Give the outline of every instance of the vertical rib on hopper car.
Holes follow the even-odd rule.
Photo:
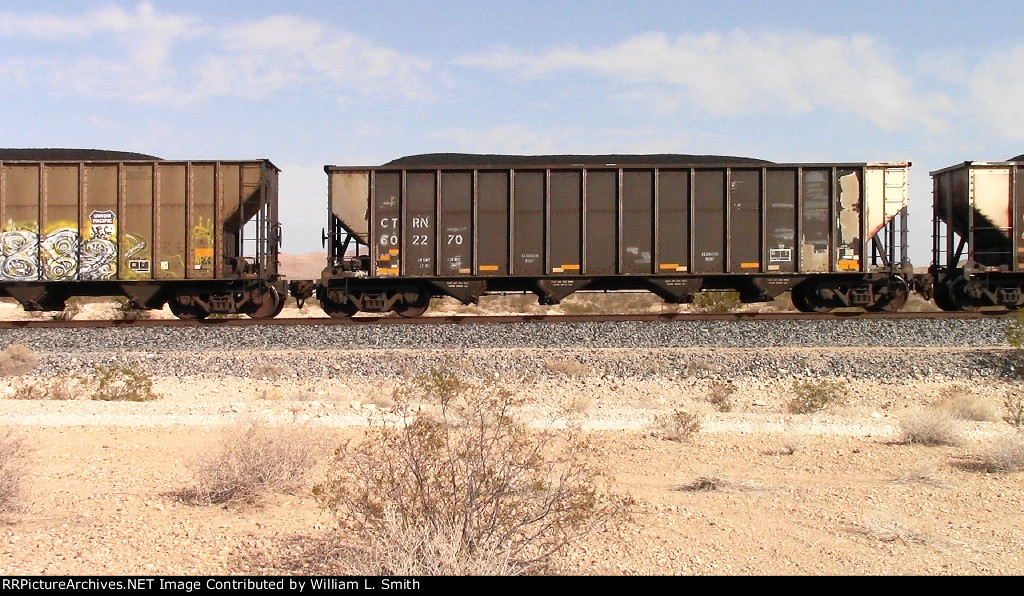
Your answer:
[[[71,296],[127,296],[135,308],[160,308],[167,302],[176,315],[186,318],[200,318],[212,313],[246,313],[255,317],[274,316],[280,309],[286,289],[277,272],[279,233],[277,213],[277,168],[268,161],[174,161],[129,159],[125,160],[52,161],[0,160],[0,291],[18,300],[28,310],[60,310]]]
[[[469,304],[486,292],[524,291],[536,293],[542,303],[552,304],[579,290],[648,289],[670,302],[687,302],[701,289],[737,289],[743,301],[763,301],[789,290],[798,309],[825,311],[844,306],[897,310],[907,298],[906,223],[908,163],[780,164],[738,158],[664,159],[669,156],[574,156],[570,159],[461,155],[458,163],[411,158],[381,167],[324,167],[329,176],[329,255],[319,290],[321,302],[332,316],[347,316],[359,311],[395,311],[408,317],[423,313],[432,296],[447,295]]]

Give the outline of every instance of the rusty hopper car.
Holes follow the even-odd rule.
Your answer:
[[[736,289],[743,301],[764,301],[790,290],[796,306],[805,311],[825,311],[844,306],[897,310],[905,303],[911,269],[905,258],[908,163],[778,164],[756,160],[699,156],[561,156],[529,157],[469,155],[409,157],[381,167],[325,167],[329,180],[328,264],[316,291],[327,313],[340,318],[360,311],[395,312],[409,317],[424,313],[432,296],[447,295],[469,304],[486,292],[536,292],[541,303],[552,304],[579,290],[648,290],[671,302],[689,302],[699,290]]]
[[[27,310],[61,310],[70,296],[125,296],[135,308],[156,309],[166,304],[181,318],[201,318],[213,313],[244,313],[258,318],[275,316],[281,309],[286,289],[278,274],[278,169],[268,161],[164,161],[156,158],[104,159],[104,155],[73,158],[60,152],[56,160],[8,152],[0,154],[0,293],[17,299]]]
[[[936,305],[945,310],[972,310],[989,306],[1001,306],[1015,309],[1024,304],[1024,178],[1024,155],[1012,161],[1002,162],[966,162],[932,172],[933,186],[933,245],[930,275],[931,292]]]

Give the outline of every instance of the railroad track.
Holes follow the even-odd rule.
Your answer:
[[[601,314],[566,315],[443,315],[408,318],[389,316],[359,315],[348,319],[320,318],[294,318],[252,319],[246,317],[234,318],[209,318],[201,320],[160,319],[106,320],[56,320],[52,319],[0,321],[0,329],[53,328],[159,327],[250,326],[283,326],[370,325],[470,325],[519,323],[525,322],[562,323],[681,321],[776,321],[807,320],[816,321],[854,319],[863,320],[955,319],[1001,318],[1017,316],[1015,312],[1003,310],[986,310],[971,312],[869,312],[852,310],[826,313],[778,312],[753,313],[749,312],[723,313]]]

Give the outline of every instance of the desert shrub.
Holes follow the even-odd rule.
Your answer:
[[[588,414],[594,410],[597,405],[596,401],[593,397],[587,396],[576,396],[572,401],[569,408],[570,412],[580,415]]]
[[[544,366],[547,370],[555,374],[573,377],[585,377],[592,373],[589,367],[575,359],[546,359]]]
[[[733,491],[752,491],[763,490],[763,486],[751,480],[731,478],[713,474],[701,476],[689,483],[673,487],[672,490],[687,492]]]
[[[949,411],[935,407],[926,407],[909,410],[900,420],[901,437],[904,442],[928,445],[938,445],[955,446],[961,443],[960,433],[955,419]]]
[[[714,290],[701,291],[693,297],[693,309],[698,312],[713,314],[717,314],[733,312],[741,306],[740,296],[738,292],[730,290],[726,291]]]
[[[965,420],[982,421],[997,421],[1000,417],[997,405],[984,397],[973,394],[965,386],[958,385],[945,389],[942,393],[942,399],[937,406],[950,412],[954,417]]]
[[[12,511],[18,509],[23,487],[25,447],[22,439],[9,429],[0,431],[0,511]]]
[[[861,534],[881,542],[900,542],[904,544],[914,543],[919,544],[927,544],[933,541],[927,534],[909,526],[903,521],[884,513],[880,513],[865,520],[858,530]]]
[[[12,344],[0,352],[0,376],[18,376],[26,374],[35,368],[38,364],[39,360],[35,353],[29,348],[21,344]]]
[[[67,376],[60,376],[55,378],[27,381],[14,385],[14,391],[10,398],[21,400],[53,400],[64,401],[76,399],[77,395],[75,389],[80,380]]]
[[[706,398],[708,402],[720,412],[729,412],[733,409],[732,396],[735,392],[735,386],[727,382],[714,382],[710,387]]]
[[[131,300],[126,297],[117,297],[114,301],[114,306],[113,313],[116,320],[131,321],[150,318],[150,314],[149,310],[135,308]]]
[[[141,402],[154,400],[160,397],[153,391],[153,382],[150,376],[143,371],[124,366],[115,365],[109,367],[97,366],[91,395],[91,399],[103,401],[126,401]]]
[[[806,414],[820,411],[832,405],[841,404],[845,401],[842,384],[838,382],[823,381],[810,381],[794,382],[792,389],[794,395],[787,404],[787,412],[795,414]]]
[[[769,454],[780,455],[794,455],[799,451],[805,448],[808,442],[806,436],[790,432],[782,435],[779,439],[779,446],[775,449],[770,451]]]
[[[185,501],[195,504],[216,504],[232,502],[256,503],[269,494],[277,492],[287,493],[303,486],[316,466],[326,455],[322,440],[315,434],[301,428],[272,427],[259,420],[252,420],[228,426],[223,432],[217,448],[193,464],[196,485],[182,494]]]
[[[929,463],[916,463],[905,469],[893,482],[903,484],[915,484],[920,483],[942,488],[948,488],[950,485],[939,477],[933,464]]]
[[[661,438],[677,442],[691,442],[700,430],[702,418],[699,414],[682,409],[675,409],[672,413],[655,417],[655,435]]]
[[[455,374],[434,370],[403,385],[395,394],[394,418],[384,418],[369,429],[365,440],[340,447],[327,479],[313,489],[323,507],[337,515],[340,526],[352,528],[365,549],[365,559],[349,561],[350,571],[361,574],[441,574],[446,575],[520,573],[543,566],[567,544],[622,511],[623,502],[603,490],[603,476],[586,463],[587,446],[575,433],[529,429],[515,417],[513,410],[525,401],[494,385],[465,381]],[[424,402],[441,403],[432,415],[417,407]]]
[[[1004,406],[1006,413],[1004,420],[1011,425],[1018,429],[1024,429],[1024,393],[1016,391],[1009,391],[1004,399]]]
[[[77,315],[81,313],[84,305],[82,301],[77,299],[70,299],[65,302],[64,309],[52,314],[53,320],[68,321],[74,320]]]
[[[1018,311],[1015,317],[1005,328],[1005,336],[1009,344],[1017,349],[1019,353],[1024,350],[1024,311]]]
[[[252,378],[270,380],[278,379],[284,376],[289,372],[287,368],[277,363],[260,363],[253,368],[249,376]]]
[[[586,298],[578,297],[574,297],[561,301],[558,305],[564,314],[574,315],[595,314],[602,310],[598,304]]]
[[[985,449],[979,458],[987,471],[1002,472],[1017,472],[1024,471],[1024,434],[1013,432],[1009,432],[996,437]]]

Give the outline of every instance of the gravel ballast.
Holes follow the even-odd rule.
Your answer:
[[[1003,318],[970,319],[782,321],[684,321],[573,323],[539,323],[348,326],[212,326],[181,328],[18,329],[0,331],[0,347],[19,342],[39,351],[129,351],[162,352],[279,349],[321,350],[328,349],[405,349],[439,350],[493,348],[675,348],[698,347],[730,348],[791,347],[930,347],[1007,346],[1004,332],[1011,319]]]

